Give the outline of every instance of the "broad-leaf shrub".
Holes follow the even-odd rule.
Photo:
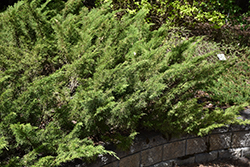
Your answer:
[[[249,22],[245,19],[249,16],[249,12],[243,13],[242,14],[241,9],[235,1],[236,0],[214,0],[210,1],[196,0],[156,0],[158,1],[152,0],[107,0],[105,1],[101,0],[96,0],[96,3],[100,5],[104,2],[108,1],[112,3],[112,9],[126,9],[127,12],[134,14],[140,10],[140,9],[145,8],[148,10],[146,20],[154,24],[151,28],[155,29],[159,28],[162,24],[167,23],[176,26],[185,25],[183,26],[192,27],[198,23],[207,23],[212,24],[215,29],[221,28],[226,23],[232,25],[241,25],[241,28],[247,29],[249,26]],[[240,2],[242,7],[243,2]]]
[[[114,9],[126,9],[130,13],[135,13],[139,10],[143,8],[147,8],[147,14],[146,21],[156,24],[152,28],[159,28],[162,24],[166,23],[177,26],[183,25],[187,26],[191,26],[199,22],[208,22],[214,24],[215,28],[218,28],[225,24],[225,18],[226,16],[225,11],[221,11],[219,10],[221,6],[221,2],[217,1],[205,2],[201,1],[187,0],[175,1],[177,0],[161,0],[157,1],[151,0],[140,0],[142,1],[130,0],[123,1],[119,0],[107,0],[111,2]],[[233,2],[228,2],[224,5],[233,10],[234,6],[230,4]],[[103,1],[97,1],[99,3]]]
[[[1,13],[0,26],[0,84],[0,151],[1,165],[12,166],[55,166],[78,158],[88,162],[94,159],[99,154],[114,154],[113,152],[105,150],[103,146],[94,144],[96,139],[114,143],[123,148],[128,148],[136,134],[142,129],[152,129],[166,134],[193,133],[203,134],[214,128],[237,122],[235,119],[237,110],[219,110],[214,111],[203,110],[194,97],[195,92],[213,84],[214,79],[227,67],[234,61],[230,58],[227,62],[219,62],[215,56],[216,50],[212,52],[198,53],[194,49],[202,43],[202,39],[198,38],[176,40],[169,27],[163,26],[157,30],[150,32],[150,25],[144,19],[148,11],[143,8],[134,15],[127,14],[120,18],[116,15],[121,11],[112,11],[108,4],[96,9],[89,10],[83,6],[80,0],[70,0],[65,4],[57,1],[60,5],[51,5],[51,1],[29,0],[18,2],[14,7],[10,7],[6,12]]]

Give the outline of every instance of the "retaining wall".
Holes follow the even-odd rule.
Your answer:
[[[216,129],[206,136],[202,137],[189,135],[185,135],[178,137],[164,137],[164,135],[154,132],[141,132],[136,137],[129,151],[123,151],[117,150],[113,145],[105,145],[105,149],[114,151],[121,160],[117,160],[116,158],[109,155],[99,155],[98,159],[93,164],[86,164],[78,159],[72,162],[62,164],[61,167],[175,167],[181,165],[196,163],[202,163],[220,159],[236,158],[237,159],[243,157],[250,158],[250,125],[243,126],[243,125],[233,125]],[[250,108],[240,112],[240,116],[239,119],[250,119]],[[249,162],[247,166],[250,166]]]
[[[100,155],[97,160],[94,164],[84,165],[82,166],[93,167],[161,167],[170,167],[178,165],[183,165],[193,163],[201,163],[215,160],[224,158],[241,157],[250,157],[250,126],[237,126],[235,125],[222,128],[216,129],[208,135],[203,137],[192,136],[188,135],[177,138],[166,139],[163,135],[153,132],[143,132],[135,138],[134,142],[129,151],[121,151],[117,150],[111,146],[109,149],[115,151],[120,160],[108,155]]]

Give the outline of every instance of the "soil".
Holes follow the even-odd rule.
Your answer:
[[[196,164],[198,163],[192,164],[179,166],[182,167],[250,167],[250,161],[249,159],[244,157],[241,157],[237,159],[228,159],[218,160],[206,163],[202,163]]]

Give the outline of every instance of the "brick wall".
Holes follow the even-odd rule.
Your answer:
[[[152,132],[143,132],[135,138],[134,142],[129,151],[121,151],[117,150],[111,146],[110,149],[116,152],[120,160],[108,155],[100,155],[95,163],[88,165],[84,165],[90,167],[170,167],[176,165],[183,165],[198,162],[196,163],[206,162],[214,160],[223,158],[238,157],[250,157],[250,126],[239,126],[234,125],[214,130],[213,132],[206,136],[202,137],[188,135],[184,136],[168,138],[168,139],[162,135],[158,133]]]

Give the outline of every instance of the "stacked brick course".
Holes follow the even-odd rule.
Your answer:
[[[96,162],[90,165],[86,165],[89,167],[157,167],[171,167],[177,165],[183,165],[198,162],[196,163],[201,163],[225,158],[242,157],[250,157],[250,126],[231,126],[217,129],[208,135],[204,137],[192,136],[188,135],[170,139],[166,139],[163,135],[153,132],[148,132],[142,133],[136,137],[132,146],[129,151],[125,151],[113,150],[121,160],[118,160],[113,157],[107,155],[101,156],[99,158]]]

